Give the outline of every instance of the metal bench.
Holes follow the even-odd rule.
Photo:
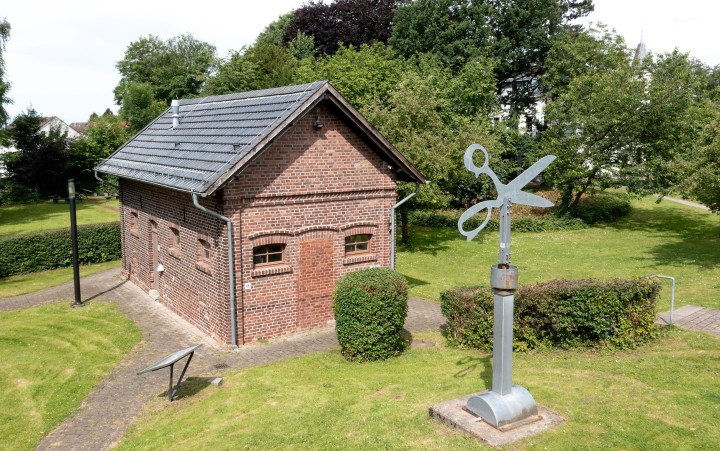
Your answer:
[[[137,373],[139,375],[149,372],[155,371],[169,366],[170,368],[168,398],[171,402],[177,393],[178,389],[188,367],[196,349],[203,345],[199,344],[181,350],[167,356]],[[176,384],[173,387],[173,380],[174,364],[188,355],[188,358]]]

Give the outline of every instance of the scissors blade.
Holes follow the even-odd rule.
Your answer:
[[[519,190],[510,194],[510,200],[515,204],[520,204],[535,207],[542,207],[544,208],[553,206],[554,204],[549,200],[537,195]]]
[[[557,158],[553,155],[549,155],[542,158],[522,173],[508,184],[507,187],[518,191],[528,184],[531,181]]]

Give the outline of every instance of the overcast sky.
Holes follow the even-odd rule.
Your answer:
[[[219,56],[225,56],[229,50],[251,44],[259,33],[280,15],[302,5],[306,0],[216,1],[212,0],[194,1],[177,0],[169,2],[127,0],[109,3],[96,0],[39,1],[35,0],[4,0],[0,15],[8,20],[12,28],[5,55],[6,77],[13,85],[9,94],[15,103],[6,107],[12,117],[31,106],[44,116],[57,116],[67,123],[85,121],[92,112],[102,113],[108,106],[117,112],[112,91],[120,79],[114,64],[122,58],[129,43],[151,33],[165,39],[188,32],[198,39],[216,45]],[[641,32],[649,50],[656,53],[671,51],[676,47],[693,55],[709,65],[720,65],[720,33],[715,23],[720,15],[720,3],[716,0],[685,0],[679,3],[662,0],[594,0],[596,10],[587,20],[604,22],[624,36],[629,46],[634,47],[640,40]]]

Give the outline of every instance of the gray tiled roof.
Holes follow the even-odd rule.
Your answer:
[[[419,180],[422,176],[353,109],[341,97],[327,81],[320,81],[308,84],[210,97],[180,100],[179,125],[172,129],[172,113],[169,109],[99,165],[96,170],[103,173],[188,192],[209,193],[213,192],[232,175],[228,171],[238,171],[257,150],[292,123],[294,117],[305,112],[314,105],[329,91],[331,97],[342,104],[366,132],[372,134],[391,160],[400,161],[405,173],[412,173],[411,178]]]

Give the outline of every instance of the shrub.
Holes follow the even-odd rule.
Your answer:
[[[371,268],[350,273],[339,280],[334,291],[334,309],[337,337],[341,347],[341,352],[348,360],[357,361],[383,360],[401,353],[406,349],[407,343],[401,333],[407,314],[407,282],[403,276],[388,268]]]
[[[631,209],[630,198],[626,195],[604,193],[606,194],[597,194],[582,199],[579,205],[571,212],[571,216],[580,219],[587,224],[592,224],[610,222],[614,221],[626,216],[630,213]]]
[[[511,218],[511,226],[513,231],[522,232],[538,232],[564,230],[576,230],[585,228],[586,226],[582,220],[575,218],[548,216],[541,217],[523,216]],[[411,224],[433,227],[446,227],[457,228],[457,224],[462,212],[458,210],[439,210],[435,211],[427,210],[416,210],[409,213],[409,220]],[[467,230],[471,230],[479,226],[486,217],[481,213],[469,219],[463,227]],[[492,217],[484,230],[493,231],[499,230],[499,223],[497,219]]]
[[[599,347],[632,348],[652,338],[655,332],[655,307],[660,288],[659,280],[652,278],[640,278],[629,280],[597,281],[592,279],[576,280],[556,280],[523,287],[516,291],[514,321],[514,348],[518,350],[583,347]],[[449,345],[486,350],[492,350],[493,310],[493,294],[488,287],[466,287],[441,292],[441,311],[447,318],[446,335]]]
[[[71,234],[69,228],[60,230],[0,239],[0,277],[46,270],[72,265],[72,249]],[[78,242],[79,260],[80,264],[100,263],[121,258],[120,226],[118,222],[78,226]]]

